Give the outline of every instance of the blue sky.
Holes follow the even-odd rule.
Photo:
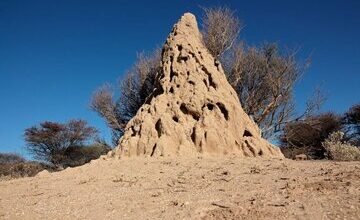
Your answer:
[[[225,5],[234,9],[246,25],[241,34],[242,39],[253,45],[274,41],[289,48],[300,47],[299,59],[303,59],[312,54],[312,65],[296,88],[296,101],[299,111],[304,108],[304,103],[317,85],[321,85],[328,96],[328,100],[323,107],[323,111],[331,110],[342,113],[351,105],[360,102],[360,1],[239,1],[187,1],[183,0],[163,1],[129,1],[91,0],[77,1],[34,0],[30,1],[0,0],[0,152],[16,152],[26,156],[22,134],[24,129],[45,120],[49,120],[62,122],[75,118],[83,118],[101,131],[101,136],[109,139],[110,133],[101,119],[89,109],[89,102],[92,92],[105,82],[115,82],[133,63],[138,52],[151,50],[164,42],[173,25],[183,13],[189,11],[198,16],[202,14],[199,6],[214,6]]]

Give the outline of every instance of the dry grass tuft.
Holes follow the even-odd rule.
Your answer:
[[[328,159],[340,161],[360,161],[360,150],[359,148],[348,143],[343,141],[344,133],[339,131],[332,133],[322,144],[325,149],[327,153],[326,154]]]

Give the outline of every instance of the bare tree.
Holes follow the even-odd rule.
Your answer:
[[[97,133],[96,129],[87,125],[86,121],[80,120],[72,120],[67,123],[63,124],[55,122],[51,122],[47,121],[43,122],[38,126],[34,126],[26,129],[24,135],[26,144],[26,148],[34,157],[36,159],[49,162],[57,166],[61,161],[65,150],[70,147],[81,146],[87,141],[92,138],[95,137]]]
[[[240,20],[235,16],[233,11],[226,7],[218,7],[216,8],[203,8],[204,14],[202,21],[203,25],[203,32],[204,42],[206,46],[210,52],[214,57],[220,57],[223,53],[231,48],[236,41],[242,27]]]
[[[291,50],[285,53],[281,51],[276,43],[267,43],[259,47],[248,47],[245,42],[238,40],[239,33],[242,27],[240,20],[236,17],[233,11],[225,7],[220,7],[216,8],[205,8],[203,20],[203,34],[205,44],[210,52],[216,57],[222,61],[228,80],[236,91],[246,113],[249,114],[262,130],[264,137],[269,138],[281,131],[285,124],[289,122],[299,120],[315,112],[320,106],[324,100],[324,96],[317,89],[314,95],[307,103],[307,107],[303,114],[296,116],[293,98],[293,91],[294,87],[309,65],[309,61],[302,63],[297,60],[297,50]]]
[[[92,97],[90,107],[95,111],[105,120],[109,128],[111,129],[113,142],[116,142],[121,136],[127,122],[124,118],[120,116],[120,112],[114,100],[114,93],[112,88],[109,84],[105,84],[96,91],[95,92]]]
[[[105,120],[112,131],[113,140],[113,144],[116,145],[118,140],[122,135],[127,122],[133,117],[149,95],[153,92],[155,84],[155,78],[160,69],[161,50],[157,49],[152,54],[148,55],[143,53],[139,54],[137,60],[134,65],[126,74],[124,78],[119,83],[119,90],[120,94],[118,98],[114,97],[113,89],[107,84],[103,86],[95,92],[92,98],[90,106],[95,111]]]
[[[232,53],[224,58],[226,73],[228,80],[232,86],[236,91],[244,109],[261,128],[265,137],[269,137],[276,132],[281,130],[284,124],[294,117],[293,89],[298,80],[301,78],[307,66],[307,63],[302,64],[296,60],[296,51],[291,51],[285,54],[280,53],[278,45],[274,43],[269,44],[265,44],[259,48],[255,47],[246,47],[243,42],[234,46]],[[308,104],[307,114],[315,108],[317,103],[313,100]]]

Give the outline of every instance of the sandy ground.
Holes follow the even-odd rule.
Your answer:
[[[33,178],[26,178],[0,182],[0,219],[159,219],[320,219],[359,219],[360,213],[360,162],[355,162],[293,161],[285,159],[224,158],[164,158],[156,159],[96,160],[82,167],[67,169],[63,171],[51,174],[44,172]]]

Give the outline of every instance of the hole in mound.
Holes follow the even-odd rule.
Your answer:
[[[178,50],[181,51],[183,47],[181,46],[183,45],[178,45]]]
[[[252,133],[247,130],[245,130],[243,136],[244,137],[251,137],[254,135],[250,134]]]
[[[132,132],[131,134],[132,138],[134,136],[136,136],[136,132],[133,126],[131,128]]]
[[[263,156],[263,151],[261,149],[259,152],[260,157],[261,156]]]
[[[181,63],[181,61],[187,62],[189,58],[185,56],[178,56],[177,61],[177,62]]]
[[[191,75],[190,74],[190,71],[187,71],[187,76]]]
[[[216,84],[215,84],[211,75],[208,75],[208,79],[210,86],[214,88],[215,90],[217,88]]]
[[[169,91],[170,93],[174,93],[174,90],[172,86]]]
[[[223,104],[219,102],[215,104],[217,105],[224,116],[224,117],[227,121],[229,118],[228,111],[225,107],[224,104]]]
[[[215,89],[217,88],[217,86],[215,82],[213,81],[213,77],[212,77],[210,72],[203,66],[202,67],[202,72],[203,70],[208,77],[208,79],[209,85]]]
[[[208,87],[208,85],[206,79],[203,79],[203,81],[206,87]]]
[[[181,103],[180,110],[185,114],[189,114],[188,110],[185,105],[184,102],[182,105]]]
[[[214,105],[210,103],[209,104],[208,102],[207,107],[209,110],[213,110],[214,109]]]
[[[174,116],[172,117],[173,121],[178,122],[179,122],[179,120],[177,116]]]
[[[195,144],[196,135],[195,130],[195,126],[192,130],[191,137],[192,142]]]
[[[180,106],[180,110],[183,111],[181,112],[187,115],[191,115],[192,116],[194,120],[198,121],[200,117],[199,114],[193,111],[190,111],[183,102]]]
[[[161,119],[160,119],[156,122],[155,126],[156,132],[157,130],[158,137],[160,137],[162,132],[162,130]]]
[[[194,85],[195,85],[195,82],[194,82],[190,80],[191,81],[188,81],[189,84]]]
[[[157,145],[158,144],[155,144],[152,149],[151,155],[149,156],[153,156],[155,152]]]
[[[245,140],[245,142],[247,146],[247,147],[250,151],[252,154],[252,156],[256,156],[256,152],[254,148],[251,146],[247,140]]]
[[[159,95],[163,94],[164,92],[163,88],[160,86],[156,88],[155,88],[153,92],[146,98],[145,104],[149,104],[153,98],[157,97]]]
[[[175,86],[178,88],[181,86],[179,84]]]
[[[153,97],[157,97],[159,95],[163,94],[164,91],[162,87],[159,87],[155,89],[153,93]]]

